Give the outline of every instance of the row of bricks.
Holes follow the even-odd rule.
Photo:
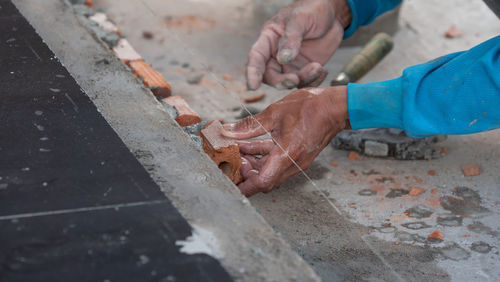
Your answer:
[[[125,64],[131,68],[134,75],[143,81],[143,84],[151,90],[155,96],[176,109],[178,114],[175,121],[182,127],[193,125],[202,122],[199,116],[181,96],[171,96],[171,87],[165,80],[162,75],[158,72],[150,65],[145,62],[141,56],[131,45],[126,39],[122,38],[115,47],[112,48],[113,53]],[[240,183],[242,179],[240,172],[242,164],[239,148],[235,141],[221,135],[222,126],[219,121],[211,121],[199,134],[203,140],[203,150],[215,163],[221,170],[226,175],[236,184]],[[114,32],[120,34],[119,30],[112,22],[108,20],[106,15],[102,13],[97,13],[88,18],[98,24],[100,28],[110,32]],[[88,0],[84,3],[90,7],[93,7],[92,1]]]
[[[157,98],[158,97],[163,98],[171,95],[171,85],[165,80],[163,76],[150,65],[145,62],[142,57],[131,45],[126,38],[121,38],[116,46],[111,49],[117,57],[124,63],[132,69],[132,73],[143,82],[144,86],[149,88]],[[88,18],[96,23],[97,23],[100,28],[106,31],[115,33],[119,35],[121,34],[119,29],[107,18],[106,14],[98,12]],[[93,8],[93,2],[88,0],[84,4],[92,8]]]

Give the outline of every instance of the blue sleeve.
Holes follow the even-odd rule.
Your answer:
[[[384,13],[394,8],[402,2],[402,0],[346,0],[350,8],[352,15],[352,19],[351,23],[348,28],[344,32],[344,38],[347,38],[354,34],[355,31],[361,26],[366,25],[372,22],[375,18]]]
[[[387,81],[363,84],[349,84],[347,93],[349,117],[353,129],[384,127],[399,128],[405,130],[408,135],[414,137],[422,137],[440,134],[467,134],[500,128],[500,36],[497,36],[467,51],[447,55],[426,63],[406,68],[401,77]]]

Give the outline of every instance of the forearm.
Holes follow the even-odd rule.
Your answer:
[[[447,55],[427,63],[411,67],[405,70],[402,76],[396,79],[377,83],[359,84],[349,84],[347,93],[349,117],[353,129],[381,127],[403,128],[409,136],[420,137],[438,134],[465,134],[500,128],[500,62],[498,56],[500,52],[500,36],[489,40],[467,51]]]

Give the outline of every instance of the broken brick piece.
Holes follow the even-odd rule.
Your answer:
[[[201,136],[204,141],[203,148],[206,154],[212,159],[225,175],[229,177],[233,183],[237,184],[242,181],[242,177],[240,171],[242,163],[239,147],[234,140],[226,137],[221,134],[222,126],[218,120],[215,120],[207,125],[207,127],[201,131]]]
[[[94,7],[93,0],[85,0],[84,5],[88,7],[92,8]]]
[[[233,77],[229,74],[223,74],[223,79],[227,81],[232,81],[233,79]]]
[[[428,174],[431,176],[435,176],[436,174],[435,170],[428,170]]]
[[[447,38],[455,38],[463,36],[463,33],[458,29],[456,25],[452,25],[445,33],[444,36]]]
[[[445,237],[444,236],[441,231],[440,231],[436,229],[432,233],[428,235],[428,239],[437,239],[441,240]]]
[[[351,151],[348,156],[348,159],[351,160],[362,160],[362,158],[355,152],[353,152]]]
[[[423,194],[425,191],[425,189],[418,187],[412,187],[409,192],[408,194],[412,196],[417,196]]]
[[[162,101],[172,106],[177,110],[178,114],[176,119],[177,123],[181,126],[187,126],[195,124],[201,122],[199,115],[191,109],[185,100],[179,96],[173,96],[162,99]]]
[[[466,176],[476,176],[481,174],[481,172],[477,164],[471,164],[469,165],[463,165],[462,168],[463,174]]]
[[[171,92],[171,87],[169,83],[165,81],[164,77],[151,66],[142,60],[129,61],[129,65],[132,69],[135,76],[142,80],[145,86],[151,89],[154,95],[158,97],[166,97],[170,96]]]
[[[334,161],[333,160],[330,164],[331,166],[336,167],[340,164],[339,163]]]
[[[263,93],[250,97],[245,98],[244,101],[246,103],[252,103],[257,102],[265,98],[266,97],[266,93]]]
[[[142,60],[142,58],[140,54],[135,50],[127,40],[122,38],[115,47],[112,48],[112,50],[119,59],[126,64],[130,66],[129,63],[131,61]]]

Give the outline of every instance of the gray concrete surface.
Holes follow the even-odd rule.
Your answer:
[[[315,186],[300,174],[292,178],[272,193],[256,195],[249,200],[268,222],[314,269],[326,281],[344,280],[391,281],[495,281],[500,279],[499,256],[500,208],[499,143],[500,131],[493,131],[469,136],[450,136],[442,145],[448,153],[444,158],[431,161],[402,161],[372,158],[349,160],[346,152],[327,147],[306,172],[314,181]],[[253,94],[245,91],[244,68],[247,53],[269,11],[260,9],[252,0],[129,0],[125,1],[95,0],[97,7],[106,11],[145,59],[159,69],[173,86],[174,93],[183,96],[204,119],[222,118],[232,122],[240,113],[238,98]],[[407,0],[400,9],[397,29],[390,25],[396,21],[389,17],[348,40],[327,65],[331,78],[359,48],[367,34],[381,28],[389,31],[394,35],[395,48],[362,82],[383,80],[398,76],[405,67],[426,61],[447,53],[467,49],[500,33],[499,21],[481,1],[423,1]],[[185,157],[199,157],[197,152],[173,151],[177,139],[167,138],[168,143],[159,136],[170,136],[170,132],[155,132],[156,126],[144,126],[143,120],[132,121],[147,112],[148,123],[168,127],[159,120],[151,99],[147,104],[141,97],[125,101],[116,99],[119,89],[108,90],[106,83],[97,79],[99,91],[89,92],[104,115],[130,148],[147,152],[136,151],[137,156],[171,197],[190,222],[204,224],[209,216],[201,214],[216,203],[205,193],[190,202],[190,196],[201,192],[195,187],[171,190],[164,180],[165,175],[183,184],[181,164],[163,164],[166,148]],[[275,277],[257,271],[261,265],[255,262],[260,251],[277,252],[275,248],[254,250],[245,244],[250,256],[236,259],[236,263],[258,264],[238,277],[249,280],[271,280]],[[187,177],[209,185],[221,176],[213,170],[214,166],[204,165]],[[267,99],[251,105],[261,109],[289,92],[263,87],[258,93],[267,92]],[[235,214],[247,214],[239,210],[241,198],[228,200],[231,210],[219,211],[214,217],[232,218]],[[476,162],[483,172],[479,177],[464,177],[459,166]],[[251,222],[237,221],[250,244],[266,242],[255,238]],[[442,35],[454,23],[464,34],[462,38],[446,39]],[[224,226],[216,233],[226,244],[232,244],[231,230]],[[236,193],[227,182],[223,192],[209,190],[220,199]],[[428,240],[427,235],[438,228],[444,235],[443,241]],[[204,73],[200,84],[190,84],[186,81],[194,73]],[[418,196],[409,196],[406,191],[413,187],[421,187],[426,191]],[[53,45],[63,59],[70,53],[64,45]],[[142,37],[143,31],[153,32],[154,38],[148,41]],[[103,68],[89,64],[87,68],[99,73]],[[84,80],[78,79],[84,89],[93,83]],[[68,47],[76,50],[84,48],[77,42]],[[140,113],[129,105],[140,102]],[[55,37],[60,44],[64,39],[49,33],[46,37]],[[277,275],[293,269],[292,265],[281,270]],[[230,74],[234,79],[225,81],[223,74]],[[138,127],[150,132],[143,137],[143,131],[135,132]],[[331,161],[338,162],[339,166],[330,166]],[[36,18],[34,22],[51,21]],[[73,63],[70,68],[81,69]],[[433,177],[428,170],[436,171]]]
[[[107,48],[103,42],[98,42],[78,20],[70,6],[61,0],[15,0],[15,4],[29,21],[83,89],[96,105],[98,109],[187,220],[198,231],[193,238],[210,239],[206,252],[219,258],[222,264],[237,281],[267,280],[272,281],[317,281],[318,277],[312,270],[274,231],[204,153],[203,154],[168,114],[152,95]]]

